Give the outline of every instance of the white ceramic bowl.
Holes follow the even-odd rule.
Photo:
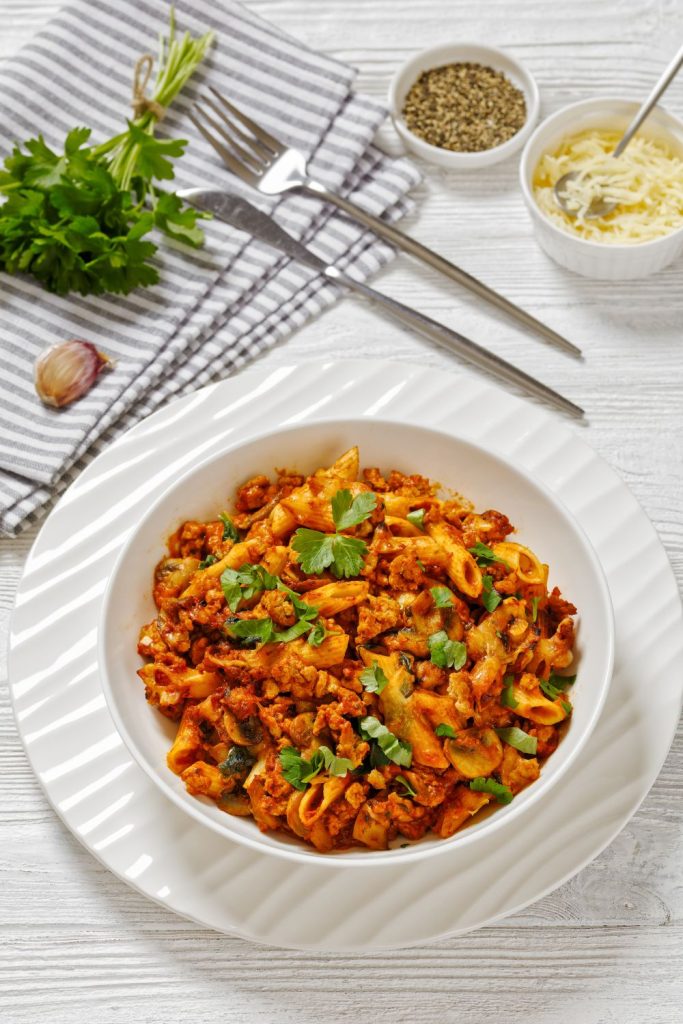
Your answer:
[[[490,451],[445,433],[392,422],[361,419],[312,423],[236,443],[192,469],[168,488],[131,533],[116,563],[105,594],[99,626],[98,652],[103,690],[114,721],[129,750],[156,785],[192,818],[231,839],[264,852],[302,862],[337,866],[386,865],[445,852],[455,844],[471,843],[499,828],[503,843],[506,823],[528,812],[565,772],[580,753],[599,716],[607,692],[613,664],[613,622],[611,604],[602,569],[584,533],[556,497],[517,468]],[[153,568],[165,552],[165,539],[185,518],[212,519],[240,483],[257,472],[272,472],[275,465],[308,472],[328,463],[354,443],[360,444],[361,464],[421,473],[468,496],[480,508],[498,508],[517,526],[519,542],[531,544],[541,559],[550,563],[550,578],[580,609],[578,640],[578,677],[571,694],[575,709],[563,740],[543,769],[541,778],[504,807],[447,840],[426,837],[408,848],[381,851],[353,850],[325,856],[287,836],[261,833],[252,819],[229,816],[207,799],[189,796],[182,781],[167,768],[165,759],[178,727],[146,703],[143,686],[135,671],[142,665],[136,650],[139,627],[157,614],[151,594]]]
[[[539,92],[535,81],[527,69],[507,52],[498,48],[471,43],[447,43],[422,51],[411,58],[398,69],[390,83],[388,99],[390,112],[396,129],[408,149],[427,160],[444,168],[452,170],[469,170],[492,165],[505,159],[520,149],[531,133],[538,119],[540,107]],[[523,127],[504,144],[479,152],[454,152],[429,144],[408,129],[402,115],[406,95],[422,72],[436,67],[459,62],[479,63],[503,73],[526,96],[527,118]]]
[[[554,149],[561,140],[572,134],[592,128],[603,127],[624,131],[638,108],[638,103],[612,98],[600,98],[583,101],[567,106],[545,120],[535,131],[525,146],[520,165],[521,188],[537,239],[543,250],[563,267],[590,278],[616,281],[642,278],[663,269],[683,252],[683,227],[661,238],[634,245],[605,244],[586,240],[565,231],[550,221],[539,208],[533,196],[532,181],[535,169],[542,155]],[[655,139],[664,138],[678,149],[683,159],[683,122],[662,108],[656,107],[638,132],[644,136]]]

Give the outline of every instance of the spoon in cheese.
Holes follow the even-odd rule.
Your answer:
[[[575,218],[580,215],[587,220],[603,217],[612,212],[619,204],[602,193],[600,186],[592,187],[590,178],[578,171],[570,171],[559,178],[554,187],[554,197],[561,210],[571,218]],[[683,65],[683,45],[665,70],[637,112],[612,154],[615,158],[620,156]],[[588,194],[582,204],[578,195],[578,189],[572,187],[574,182],[581,183],[583,192]]]

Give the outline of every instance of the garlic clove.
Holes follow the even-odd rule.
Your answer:
[[[111,365],[111,360],[91,343],[76,339],[55,344],[40,354],[36,361],[34,371],[34,381],[36,390],[40,398],[45,404],[59,408],[67,405],[81,397],[91,388],[99,374],[104,368]]]

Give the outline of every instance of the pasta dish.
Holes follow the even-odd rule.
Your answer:
[[[476,511],[464,498],[448,496],[424,476],[359,468],[359,449],[351,448],[332,465],[307,477],[279,470],[275,481],[258,474],[238,489],[233,510],[207,522],[186,520],[168,540],[168,554],[155,569],[153,594],[158,616],[141,630],[138,649],[146,664],[139,670],[149,703],[179,725],[166,761],[192,795],[209,799],[231,815],[252,816],[261,830],[294,835],[323,853],[357,846],[380,850],[431,835],[449,837],[480,813],[505,804],[538,778],[543,762],[554,752],[572,708],[569,693],[574,677],[565,673],[573,661],[575,607],[548,585],[548,569],[530,549],[510,539],[515,530],[502,511]]]

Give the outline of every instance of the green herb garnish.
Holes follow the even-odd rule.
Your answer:
[[[328,747],[323,745],[316,750],[309,761],[305,760],[294,747],[286,747],[278,754],[283,777],[295,788],[299,790],[305,790],[307,785],[324,769],[334,776],[343,777],[354,768],[353,762],[348,759],[336,756]]]
[[[566,688],[574,683],[576,676],[560,676],[551,672],[549,680],[540,680],[540,689],[550,700],[555,701],[563,693]]]
[[[219,518],[223,524],[224,527],[222,537],[223,540],[230,540],[237,543],[240,539],[240,536],[230,517],[225,513],[219,513]]]
[[[403,775],[398,775],[394,778],[396,782],[402,785],[409,796],[414,797],[417,795],[416,792],[410,783]]]
[[[368,546],[363,540],[338,533],[328,534],[306,528],[299,528],[294,535],[291,546],[299,555],[299,563],[306,574],[319,575],[328,568],[336,578],[348,578],[359,575]],[[353,499],[348,489],[338,491],[331,500],[333,518],[338,531],[358,524],[368,518],[376,506],[377,498],[373,492],[363,492]]]
[[[489,575],[484,575],[482,579],[482,588],[481,599],[484,606],[488,612],[493,612],[501,602],[502,598],[493,585],[493,578]]]
[[[515,680],[513,675],[505,675],[503,682],[503,688],[500,700],[501,705],[514,709],[519,705],[513,694],[514,684]]]
[[[435,729],[435,734],[439,737],[445,737],[455,739],[457,735],[453,728],[446,723],[439,723]]]
[[[462,668],[467,659],[467,651],[464,643],[450,640],[446,632],[442,630],[431,635],[427,641],[432,663],[441,668],[452,668],[457,671]]]
[[[410,523],[424,532],[424,526],[425,508],[420,508],[412,511],[407,514],[406,518]]]
[[[506,561],[496,556],[493,550],[489,547],[481,542],[477,542],[474,546],[467,549],[475,558],[479,567],[484,567],[495,563],[499,563],[509,569],[511,568]]]
[[[212,554],[210,554],[198,564],[198,570],[203,570],[216,563],[218,560],[216,556]]]
[[[366,740],[373,739],[384,757],[396,764],[406,767],[410,767],[412,760],[412,749],[409,743],[399,739],[392,733],[375,716],[368,716],[359,721],[359,731],[362,738]]]
[[[540,599],[538,596],[534,596],[531,601],[532,607],[532,621],[534,624],[537,620],[538,614],[538,607]]]
[[[452,593],[446,586],[437,586],[429,588],[434,602],[434,605],[438,608],[449,608],[454,606],[454,598]]]
[[[359,678],[365,690],[372,693],[381,694],[383,690],[388,684],[389,680],[384,672],[381,668],[376,660],[373,660],[372,666],[364,669],[360,674]]]
[[[493,795],[499,804],[508,804],[513,800],[513,795],[510,788],[490,778],[479,777],[470,781],[469,786],[471,790],[478,792],[484,792]]]
[[[13,148],[0,173],[0,192],[8,197],[0,209],[0,268],[11,274],[19,272],[30,274],[50,291],[60,294],[128,293],[136,287],[157,284],[160,274],[150,261],[158,246],[143,238],[155,227],[176,240],[195,246],[202,245],[203,235],[196,223],[203,215],[159,187],[158,182],[173,179],[172,159],[183,155],[186,140],[156,139],[153,133],[162,108],[167,108],[203,59],[212,42],[213,32],[194,39],[187,33],[176,39],[174,14],[172,10],[168,40],[163,40],[154,94],[124,132],[97,146],[86,146],[92,131],[80,126],[69,132],[60,152],[49,149],[41,135]]]
[[[235,612],[242,600],[249,600],[262,591],[277,589],[280,582],[277,577],[270,574],[259,564],[244,563],[238,571],[227,567],[220,576],[221,585],[227,604],[231,611]]]
[[[499,738],[522,753],[535,755],[537,751],[537,738],[530,735],[516,727],[510,727],[506,728],[499,728],[495,730]]]

